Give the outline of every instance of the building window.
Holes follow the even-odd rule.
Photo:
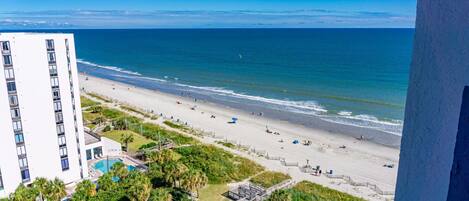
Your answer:
[[[63,122],[63,114],[60,112],[56,112],[55,115],[56,122]]]
[[[20,156],[27,154],[26,153],[25,146],[23,145],[19,146],[17,148],[17,155]]]
[[[54,110],[57,112],[62,110],[61,102],[59,101],[54,101]]]
[[[64,125],[62,124],[57,124],[56,129],[57,127],[57,134],[63,134],[64,132]]]
[[[58,140],[59,146],[63,146],[66,145],[66,140],[65,135],[60,135],[58,138]]]
[[[13,79],[15,78],[14,73],[14,72],[13,68],[9,68],[4,70],[6,80],[7,79]]]
[[[53,99],[55,100],[60,99],[60,94],[59,89],[53,89],[53,93],[52,91],[53,95]]]
[[[7,89],[9,93],[14,92],[16,92],[16,86],[15,82],[7,82]]]
[[[55,53],[53,52],[49,52],[47,53],[48,55],[48,59],[49,63],[55,63],[56,61]]]
[[[19,161],[20,168],[26,168],[28,165],[27,159],[25,158],[20,158]]]
[[[30,179],[30,177],[29,170],[27,169],[21,171],[22,180],[25,181],[29,181]]]
[[[17,95],[11,95],[10,94],[9,99],[10,106],[17,106],[18,104],[18,100]]]
[[[57,66],[55,65],[50,65],[49,67],[49,71],[51,75],[56,75],[57,73]]]
[[[3,190],[4,188],[3,180],[1,170],[0,171],[0,190]]]
[[[58,87],[59,85],[58,77],[51,77],[51,83],[52,87]]]
[[[2,50],[5,51],[10,51],[10,45],[8,41],[4,41],[3,43],[2,41]]]
[[[87,149],[89,150],[86,150],[86,156],[87,160],[91,160],[92,158],[92,154],[91,149]]]
[[[63,158],[65,159],[61,159],[62,170],[64,171],[69,169],[69,163],[68,158]]]
[[[15,142],[18,143],[23,143],[24,142],[24,138],[22,133],[19,133],[15,134]]]
[[[14,120],[15,119],[20,117],[20,112],[19,108],[13,108],[9,111],[11,112],[11,116]]]
[[[99,147],[93,148],[94,156],[95,157],[101,157],[102,155],[102,147],[101,146]]]
[[[3,61],[4,63],[2,64],[9,66],[7,65],[12,65],[12,60],[11,55],[3,55]]]
[[[51,39],[50,39],[46,40],[47,51],[48,50],[54,50],[54,41]]]
[[[15,132],[20,131],[22,130],[22,126],[21,121],[13,121],[13,128]]]
[[[62,147],[58,149],[60,150],[59,151],[61,158],[67,157],[67,148],[66,147]]]

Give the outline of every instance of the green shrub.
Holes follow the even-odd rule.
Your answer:
[[[105,126],[105,128],[103,130],[103,132],[107,132],[112,130],[111,126],[109,125]]]
[[[180,160],[191,169],[199,170],[205,173],[208,178],[210,184],[215,184],[228,183],[234,181],[241,181],[263,170],[263,167],[247,159],[235,156],[232,154],[222,149],[209,145],[192,145],[194,146],[181,147],[174,150],[182,156]]]
[[[120,107],[125,110],[135,113],[139,114],[147,118],[151,117],[150,115],[143,111],[137,108],[131,107],[132,106],[121,105]]]
[[[254,177],[250,180],[251,182],[257,185],[259,185],[265,188],[269,188],[291,178],[290,176],[279,172],[267,171],[266,171]]]
[[[294,186],[293,188],[289,189],[280,190],[273,193],[267,200],[268,201],[312,201],[327,201],[331,200],[344,201],[364,201],[364,199],[360,198],[335,190],[316,184],[312,183],[308,181],[302,181]]]
[[[151,143],[143,144],[145,145],[140,146],[139,150],[147,149],[152,148],[157,146],[157,143],[153,142],[149,142]]]
[[[83,96],[80,97],[81,103],[81,107],[87,107],[99,105],[101,104],[98,102],[96,102],[90,99]]]
[[[113,101],[105,97],[95,93],[88,93],[88,95],[97,99],[103,101],[107,103],[111,103]]]
[[[229,148],[233,149],[236,148],[236,144],[235,146],[233,143],[221,141],[216,141],[216,143],[226,147]]]

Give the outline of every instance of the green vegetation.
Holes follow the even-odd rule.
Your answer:
[[[113,101],[105,97],[95,93],[88,93],[88,95],[99,100],[103,101],[107,103],[111,103]]]
[[[160,126],[150,123],[142,123],[141,126],[141,134],[156,141],[160,141],[162,139],[168,139],[177,145],[194,144],[198,143],[198,141],[192,138],[179,133],[174,131],[170,131]],[[132,128],[130,129],[132,130],[136,130],[138,133],[139,129],[140,128],[136,127]]]
[[[150,123],[146,123],[141,119],[134,116],[129,115],[124,112],[114,109],[106,107],[102,107],[99,113],[92,113],[92,107],[84,113],[84,119],[93,124],[96,123],[96,118],[102,116],[105,120],[111,121],[114,128],[114,130],[129,130],[139,134],[151,140],[159,142],[163,142],[169,140],[177,145],[192,144],[199,143],[194,139],[174,131],[170,131],[160,126]]]
[[[88,107],[98,105],[101,103],[97,102],[96,102],[86,97],[82,96],[80,97],[81,103],[81,107]]]
[[[199,194],[203,196],[200,200],[221,200],[221,194],[226,192],[228,183],[241,181],[263,171],[263,167],[247,159],[236,156],[220,148],[210,145],[203,145],[193,138],[152,123],[145,122],[141,119],[121,111],[103,106],[94,106],[88,108],[84,113],[84,118],[93,125],[102,122],[106,123],[105,131],[102,135],[109,138],[127,145],[129,151],[134,152],[159,145],[157,143],[172,142],[175,146],[174,150],[164,149],[160,151],[148,150],[143,151],[149,170],[143,175],[152,183],[149,191],[140,189],[146,189],[144,179],[140,178],[136,185],[142,192],[131,194],[128,190],[135,189],[131,184],[126,184],[125,180],[130,174],[126,168],[113,167],[113,171],[101,177],[98,181],[100,188],[96,193],[92,191],[89,184],[83,184],[80,191],[81,196],[88,200],[99,201],[109,196],[108,200],[133,200],[132,196],[139,198],[136,200],[155,200],[159,201],[180,200],[191,200],[190,197],[198,197]],[[167,121],[165,125],[185,132],[188,127]],[[112,182],[115,177],[119,178],[118,182]],[[210,187],[204,188],[208,183]],[[199,189],[203,189],[200,194]]]
[[[222,149],[209,145],[192,145],[194,146],[181,147],[174,150],[182,156],[181,161],[183,163],[187,166],[192,169],[200,170],[206,174],[210,184],[221,184],[236,181],[241,181],[263,170],[263,167],[247,159],[236,156]]]
[[[288,175],[278,172],[268,171],[266,171],[250,179],[251,182],[257,185],[259,185],[266,189],[278,184],[286,180],[290,179],[292,178]]]
[[[187,130],[187,128],[185,126],[171,122],[172,121],[165,120],[163,123],[168,126],[175,129],[183,130]]]
[[[216,141],[216,143],[226,147],[228,148],[235,149],[236,147],[237,146],[233,144],[233,143],[221,141]]]
[[[14,193],[11,194],[9,199],[5,199],[3,200],[16,201],[35,201],[39,198],[41,200],[58,201],[66,196],[65,185],[61,180],[57,179],[52,180],[48,180],[44,178],[37,178],[31,185],[27,187],[21,184],[17,188]]]
[[[153,114],[153,116],[137,108],[129,106],[123,105],[121,105],[120,108],[121,108],[130,112],[131,112],[142,115],[143,116],[146,118],[149,118],[154,116]]]
[[[204,201],[229,201],[229,199],[225,198],[222,194],[228,191],[229,189],[227,185],[225,184],[210,184],[200,190],[199,200]]]
[[[129,151],[134,153],[138,151],[141,146],[151,143],[155,143],[154,141],[146,138],[132,131],[126,130],[111,130],[113,131],[104,132],[102,135],[113,140],[122,143],[120,144],[125,144],[122,138],[123,135],[131,136],[133,137],[133,141],[128,143],[128,149]]]
[[[280,190],[275,191],[267,200],[270,201],[328,201],[332,200],[343,201],[364,201],[364,199],[360,198],[328,188],[323,186],[306,181],[302,181],[290,189]]]
[[[152,185],[150,179],[143,173],[136,170],[132,171],[128,171],[126,166],[122,163],[117,163],[112,167],[110,172],[105,174],[98,179],[98,184],[100,188],[96,190],[96,185],[88,180],[84,180],[77,185],[76,191],[72,198],[72,201],[116,201],[120,200],[131,201],[137,201],[149,199],[152,189]],[[116,182],[113,178],[119,178]]]

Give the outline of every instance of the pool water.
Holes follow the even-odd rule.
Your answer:
[[[98,170],[104,174],[108,172],[108,170],[110,170],[115,163],[122,162],[122,160],[120,159],[107,159],[109,160],[103,159],[105,160],[101,160],[95,163],[93,167],[94,167],[94,169]],[[127,167],[129,171],[134,170],[135,168],[134,166],[130,165],[127,166]]]

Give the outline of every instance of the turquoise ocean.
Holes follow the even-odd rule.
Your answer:
[[[257,113],[261,112],[267,116],[308,126],[357,136],[364,133],[382,144],[397,145],[401,135],[414,29],[135,29],[133,30],[57,30],[61,32],[71,32],[75,34],[75,39],[79,70],[87,74],[177,95],[182,94],[235,108]]]

